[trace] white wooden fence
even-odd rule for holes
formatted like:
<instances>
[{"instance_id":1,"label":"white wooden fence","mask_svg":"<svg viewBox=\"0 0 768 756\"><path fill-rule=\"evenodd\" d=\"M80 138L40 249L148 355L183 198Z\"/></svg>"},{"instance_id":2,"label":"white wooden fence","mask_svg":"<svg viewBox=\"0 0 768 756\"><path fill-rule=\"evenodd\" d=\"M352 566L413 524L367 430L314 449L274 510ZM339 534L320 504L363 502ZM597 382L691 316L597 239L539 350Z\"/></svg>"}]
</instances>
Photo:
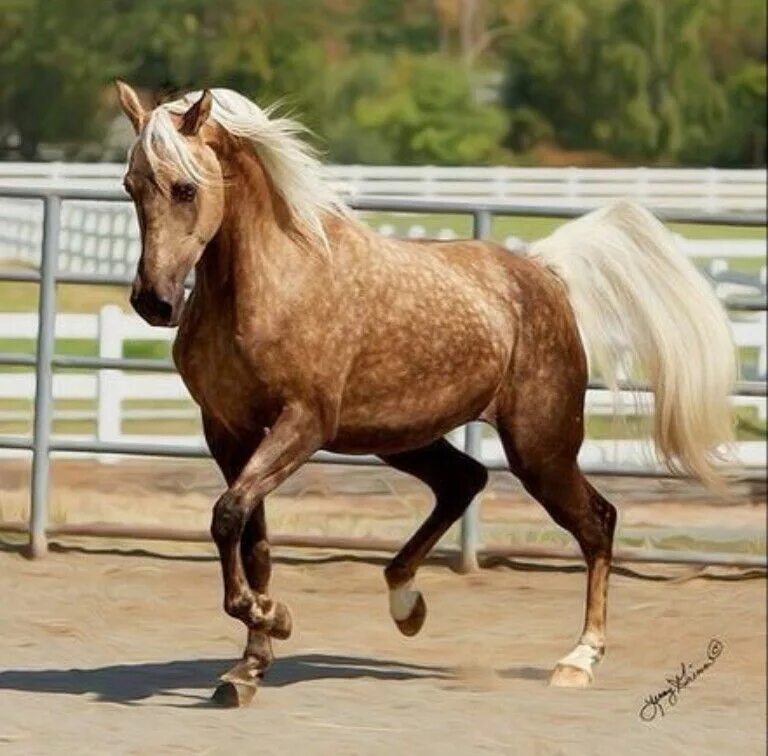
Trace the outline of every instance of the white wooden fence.
<instances>
[{"instance_id":1,"label":"white wooden fence","mask_svg":"<svg viewBox=\"0 0 768 756\"><path fill-rule=\"evenodd\" d=\"M370 196L469 199L488 199L540 206L565 205L588 208L598 206L615 197L632 197L653 208L715 212L764 210L766 205L766 171L762 169L615 168L469 167L329 165L327 169L328 178L347 196ZM66 182L81 185L113 186L125 171L124 164L32 163L10 163L0 163L0 185Z\"/></svg>"},{"instance_id":2,"label":"white wooden fence","mask_svg":"<svg viewBox=\"0 0 768 756\"><path fill-rule=\"evenodd\" d=\"M424 199L456 199L506 201L534 206L566 205L586 209L598 206L616 197L631 197L654 209L724 212L766 210L766 170L680 169L593 169L571 168L354 166L327 166L329 179L347 196L418 197ZM38 201L2 198L2 186L44 186L57 185L116 188L125 169L123 164L33 163L0 163L0 259L38 263L42 231L42 209ZM61 250L58 261L60 271L121 275L131 271L139 256L138 230L131 204L74 201L62 203ZM680 240L685 250L691 257L725 259L764 256L764 242L755 239L715 240ZM379 222L380 232L417 238L428 235L424 227L412 218L400 216L398 221ZM434 235L440 238L453 238L457 231L447 224ZM512 248L520 245L521 239L509 236L505 241ZM717 269L722 272L729 265L717 262Z\"/></svg>"},{"instance_id":3,"label":"white wooden fence","mask_svg":"<svg viewBox=\"0 0 768 756\"><path fill-rule=\"evenodd\" d=\"M330 166L329 174L343 192L350 195L396 196L400 197L490 199L540 206L565 205L587 208L598 206L615 197L631 197L653 208L700 210L708 212L762 210L766 204L765 170L674 169L629 168L625 169L489 167Z\"/></svg>"},{"instance_id":4,"label":"white wooden fence","mask_svg":"<svg viewBox=\"0 0 768 756\"><path fill-rule=\"evenodd\" d=\"M53 396L55 400L87 400L95 404L94 408L77 410L57 409L53 417L60 420L95 420L96 428L95 437L100 441L158 441L181 445L198 446L203 442L199 431L184 435L168 434L158 425L156 435L127 433L123 429L124 420L174 420L196 418L198 413L191 404L184 406L183 401L191 401L180 378L175 373L129 374L118 370L104 369L94 372L56 372L53 378ZM171 329L154 329L134 314L125 314L116 305L102 307L98 314L57 314L55 337L98 341L99 357L122 357L125 341L171 342L175 334ZM641 466L653 457L646 440L591 440L586 442L582 451L582 461L589 465ZM760 312L746 320L732 323L734 338L739 347L757 350L757 373L762 381L766 376L766 312ZM0 373L0 421L29 419L29 410L2 409L2 400L33 400L35 385L34 373ZM37 332L37 313L0 313L0 339L34 339ZM611 416L615 408L613 397L606 391L590 390L587 395L587 412L591 415ZM765 446L764 442L746 442L739 445L738 454L744 465L764 464ZM766 420L766 397L733 397L733 405L753 407L759 420ZM497 441L489 439L484 442L489 460L502 453ZM626 393L620 406L623 412L636 412L632 394ZM170 401L179 402L178 407L161 409L151 406L151 402ZM149 403L147 407L127 409L123 404L130 400ZM652 397L648 397L643 409L652 411Z\"/></svg>"}]
</instances>

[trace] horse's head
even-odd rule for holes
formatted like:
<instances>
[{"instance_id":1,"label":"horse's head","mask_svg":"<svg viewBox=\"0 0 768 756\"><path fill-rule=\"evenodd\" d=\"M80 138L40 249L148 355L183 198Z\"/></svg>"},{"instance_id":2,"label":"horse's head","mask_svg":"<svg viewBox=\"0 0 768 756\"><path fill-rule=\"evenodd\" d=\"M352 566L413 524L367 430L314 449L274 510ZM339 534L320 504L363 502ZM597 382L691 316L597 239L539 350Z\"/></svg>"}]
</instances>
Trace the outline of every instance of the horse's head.
<instances>
[{"instance_id":1,"label":"horse's head","mask_svg":"<svg viewBox=\"0 0 768 756\"><path fill-rule=\"evenodd\" d=\"M221 225L224 209L224 195L222 169L211 145L214 129L204 127L211 111L212 95L207 90L184 111L177 114L162 108L145 111L132 87L117 81L118 96L123 109L133 125L138 138L130 154L124 185L134 202L140 227L142 250L131 294L131 305L151 325L173 326L178 323L184 299L184 281Z\"/></svg>"}]
</instances>

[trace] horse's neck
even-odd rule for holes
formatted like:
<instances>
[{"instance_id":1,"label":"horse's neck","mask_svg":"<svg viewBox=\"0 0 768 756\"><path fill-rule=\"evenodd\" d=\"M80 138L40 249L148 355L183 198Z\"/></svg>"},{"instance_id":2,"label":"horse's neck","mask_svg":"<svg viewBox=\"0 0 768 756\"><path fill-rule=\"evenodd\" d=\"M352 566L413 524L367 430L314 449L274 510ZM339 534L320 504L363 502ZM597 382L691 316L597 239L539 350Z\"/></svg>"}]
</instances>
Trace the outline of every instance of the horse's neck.
<instances>
[{"instance_id":1,"label":"horse's neck","mask_svg":"<svg viewBox=\"0 0 768 756\"><path fill-rule=\"evenodd\" d=\"M240 154L229 159L224 167L227 180L224 217L218 232L206 249L196 269L197 289L206 303L240 307L252 307L268 298L270 285L275 280L274 269L285 265L285 256L291 256L295 246L290 239L290 219L284 204L276 193L257 158L248 155Z\"/></svg>"}]
</instances>

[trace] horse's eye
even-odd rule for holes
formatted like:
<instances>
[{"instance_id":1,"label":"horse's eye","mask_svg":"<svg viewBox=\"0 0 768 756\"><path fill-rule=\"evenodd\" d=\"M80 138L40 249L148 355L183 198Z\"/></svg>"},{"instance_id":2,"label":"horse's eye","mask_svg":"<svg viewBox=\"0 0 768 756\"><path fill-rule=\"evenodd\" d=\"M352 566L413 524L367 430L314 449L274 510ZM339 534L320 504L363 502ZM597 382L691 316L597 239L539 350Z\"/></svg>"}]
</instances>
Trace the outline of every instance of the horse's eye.
<instances>
[{"instance_id":1,"label":"horse's eye","mask_svg":"<svg viewBox=\"0 0 768 756\"><path fill-rule=\"evenodd\" d=\"M196 188L194 184L187 182L177 182L172 185L171 193L174 200L178 202L190 202L195 198L196 192Z\"/></svg>"}]
</instances>

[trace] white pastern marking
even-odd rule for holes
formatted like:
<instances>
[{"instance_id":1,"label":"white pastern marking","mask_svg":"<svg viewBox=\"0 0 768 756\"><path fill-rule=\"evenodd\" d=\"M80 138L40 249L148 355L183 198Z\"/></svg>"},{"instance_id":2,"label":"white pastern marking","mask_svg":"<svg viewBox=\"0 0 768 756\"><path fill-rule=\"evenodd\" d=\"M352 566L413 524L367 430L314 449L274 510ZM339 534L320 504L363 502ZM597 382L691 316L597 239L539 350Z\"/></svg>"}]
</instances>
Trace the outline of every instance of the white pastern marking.
<instances>
[{"instance_id":1,"label":"white pastern marking","mask_svg":"<svg viewBox=\"0 0 768 756\"><path fill-rule=\"evenodd\" d=\"M581 643L577 645L575 649L566 656L559 660L558 664L568 666L572 666L583 670L591 675L592 665L600 660L599 650L589 645Z\"/></svg>"},{"instance_id":2,"label":"white pastern marking","mask_svg":"<svg viewBox=\"0 0 768 756\"><path fill-rule=\"evenodd\" d=\"M389 603L390 613L393 619L397 621L403 621L409 618L418 600L419 592L413 589L413 579L400 586L389 591Z\"/></svg>"}]
</instances>

